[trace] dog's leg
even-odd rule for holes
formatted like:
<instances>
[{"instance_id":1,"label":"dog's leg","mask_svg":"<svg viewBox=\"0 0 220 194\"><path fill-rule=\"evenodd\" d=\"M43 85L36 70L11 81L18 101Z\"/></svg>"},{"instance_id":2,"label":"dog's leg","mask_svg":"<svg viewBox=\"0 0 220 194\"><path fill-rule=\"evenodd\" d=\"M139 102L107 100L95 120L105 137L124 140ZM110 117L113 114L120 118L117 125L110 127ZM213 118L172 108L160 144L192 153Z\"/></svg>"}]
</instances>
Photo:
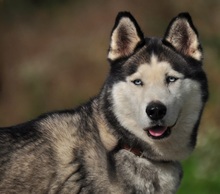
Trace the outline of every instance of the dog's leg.
<instances>
[{"instance_id":1,"label":"dog's leg","mask_svg":"<svg viewBox=\"0 0 220 194\"><path fill-rule=\"evenodd\" d=\"M145 158L141 158L126 150L121 150L115 155L116 165L117 174L121 183L125 189L126 193L137 193L142 194L140 193L151 194L172 194L176 193L178 186L179 186L182 173L179 163L169 162L158 162L150 161Z\"/></svg>"}]
</instances>

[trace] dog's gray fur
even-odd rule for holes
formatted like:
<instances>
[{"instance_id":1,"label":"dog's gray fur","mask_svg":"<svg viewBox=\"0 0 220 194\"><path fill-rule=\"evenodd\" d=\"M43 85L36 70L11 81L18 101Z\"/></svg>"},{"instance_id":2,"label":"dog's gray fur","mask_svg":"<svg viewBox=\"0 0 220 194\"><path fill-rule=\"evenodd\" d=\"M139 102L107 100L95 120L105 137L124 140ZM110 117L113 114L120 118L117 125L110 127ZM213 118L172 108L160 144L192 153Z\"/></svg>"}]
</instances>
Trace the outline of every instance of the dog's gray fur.
<instances>
[{"instance_id":1,"label":"dog's gray fur","mask_svg":"<svg viewBox=\"0 0 220 194\"><path fill-rule=\"evenodd\" d=\"M115 25L112 32L108 56L111 66L110 73L99 95L87 103L73 110L62 111L45 114L32 121L16 126L0 129L0 193L87 193L112 193L122 194L127 193L168 194L176 192L180 183L182 175L181 167L178 161L188 156L195 146L197 131L204 105L207 99L208 93L206 76L202 69L202 52L197 33L189 15L185 13L179 15L172 20L163 39L151 38L144 38L139 26L131 14L127 12L121 12L116 19ZM158 119L152 118L144 111L149 104L156 101L165 104L167 110L163 118ZM163 72L174 73L174 77L168 76ZM161 77L167 81L160 82ZM171 87L170 82L176 82ZM149 68L153 68L149 74ZM144 106L138 106L145 102Z\"/></svg>"}]
</instances>

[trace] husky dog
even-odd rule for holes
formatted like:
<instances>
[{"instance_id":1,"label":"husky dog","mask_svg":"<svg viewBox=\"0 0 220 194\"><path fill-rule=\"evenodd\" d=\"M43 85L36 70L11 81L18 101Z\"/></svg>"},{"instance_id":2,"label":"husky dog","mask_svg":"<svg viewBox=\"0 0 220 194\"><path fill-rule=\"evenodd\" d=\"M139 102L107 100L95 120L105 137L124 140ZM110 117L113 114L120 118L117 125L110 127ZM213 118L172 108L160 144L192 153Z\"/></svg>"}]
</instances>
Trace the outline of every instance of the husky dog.
<instances>
[{"instance_id":1,"label":"husky dog","mask_svg":"<svg viewBox=\"0 0 220 194\"><path fill-rule=\"evenodd\" d=\"M203 55L197 32L188 13L181 13L170 22L163 38L145 38L139 26L133 16L127 12L120 12L117 17L111 35L108 57L111 67L108 77L99 94L87 103L73 110L67 110L45 114L32 121L15 126L0 129L0 193L51 193L78 193L89 194L93 193L106 194L112 193L117 194L141 193L154 194L168 194L176 192L181 181L182 173L179 161L186 158L192 151L195 146L198 127L203 109L208 97L208 88L206 76L202 68Z\"/></svg>"}]
</instances>

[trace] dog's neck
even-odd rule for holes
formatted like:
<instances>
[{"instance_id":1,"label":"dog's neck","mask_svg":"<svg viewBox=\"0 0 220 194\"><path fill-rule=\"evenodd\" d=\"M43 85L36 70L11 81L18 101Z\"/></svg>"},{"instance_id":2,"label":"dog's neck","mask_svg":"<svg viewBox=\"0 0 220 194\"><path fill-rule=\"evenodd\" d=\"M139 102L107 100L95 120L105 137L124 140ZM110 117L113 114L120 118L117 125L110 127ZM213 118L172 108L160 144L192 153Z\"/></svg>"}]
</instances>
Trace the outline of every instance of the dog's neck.
<instances>
[{"instance_id":1,"label":"dog's neck","mask_svg":"<svg viewBox=\"0 0 220 194\"><path fill-rule=\"evenodd\" d=\"M109 126L106 121L104 115L100 110L98 106L99 106L98 99L94 99L92 105L94 109L97 112L93 115L95 115L95 117L98 127L100 138L106 150L110 152L110 151L124 149L131 152L135 155L140 157L143 153L141 149L134 146L129 146L128 144L120 142L118 138L113 132L115 130L110 129Z\"/></svg>"},{"instance_id":2,"label":"dog's neck","mask_svg":"<svg viewBox=\"0 0 220 194\"><path fill-rule=\"evenodd\" d=\"M139 148L132 146L130 146L119 141L118 137L114 134L113 133L114 130L110 129L108 125L105 123L107 123L105 119L104 114L99 110L98 103L98 99L94 99L93 102L93 107L96 112L94 115L95 115L95 117L98 127L100 138L106 150L110 152L114 150L118 150L123 149L127 150L131 152L135 155L137 156L141 156L143 152Z\"/></svg>"},{"instance_id":3,"label":"dog's neck","mask_svg":"<svg viewBox=\"0 0 220 194\"><path fill-rule=\"evenodd\" d=\"M98 99L94 99L92 105L95 111L95 113L94 115L97 125L100 137L101 140L104 146L107 151L111 151L115 149L115 148L118 144L118 138L111 132L114 131L110 129L105 119L104 114L100 111L99 106Z\"/></svg>"}]
</instances>

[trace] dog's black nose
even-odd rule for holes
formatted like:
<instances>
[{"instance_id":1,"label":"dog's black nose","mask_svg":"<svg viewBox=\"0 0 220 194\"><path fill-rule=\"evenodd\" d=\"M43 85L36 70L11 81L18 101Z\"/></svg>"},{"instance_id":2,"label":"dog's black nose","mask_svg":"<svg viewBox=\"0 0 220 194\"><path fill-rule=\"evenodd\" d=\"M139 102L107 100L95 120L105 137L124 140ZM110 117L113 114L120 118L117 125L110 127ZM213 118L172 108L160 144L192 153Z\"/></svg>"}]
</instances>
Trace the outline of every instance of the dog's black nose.
<instances>
[{"instance_id":1,"label":"dog's black nose","mask_svg":"<svg viewBox=\"0 0 220 194\"><path fill-rule=\"evenodd\" d=\"M152 102L147 106L146 111L146 112L149 118L156 121L157 120L159 120L163 118L166 114L167 109L165 105L160 102Z\"/></svg>"}]
</instances>

